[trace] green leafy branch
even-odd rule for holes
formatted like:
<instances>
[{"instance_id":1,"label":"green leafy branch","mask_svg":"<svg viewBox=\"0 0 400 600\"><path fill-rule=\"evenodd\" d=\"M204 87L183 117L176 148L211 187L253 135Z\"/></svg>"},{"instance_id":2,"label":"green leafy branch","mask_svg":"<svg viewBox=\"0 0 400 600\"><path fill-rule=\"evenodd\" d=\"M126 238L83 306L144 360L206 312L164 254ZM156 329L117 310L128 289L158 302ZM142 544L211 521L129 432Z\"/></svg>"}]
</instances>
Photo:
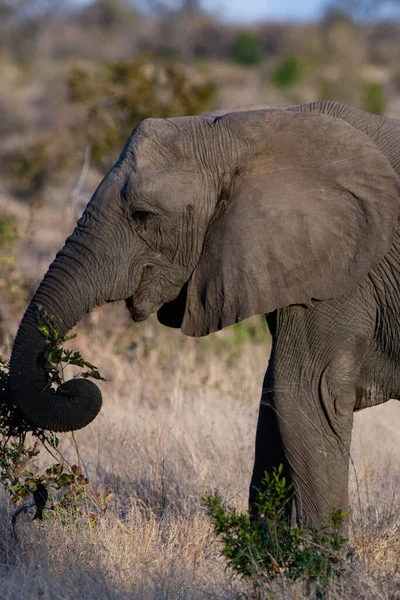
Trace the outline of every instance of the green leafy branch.
<instances>
[{"instance_id":1,"label":"green leafy branch","mask_svg":"<svg viewBox=\"0 0 400 600\"><path fill-rule=\"evenodd\" d=\"M89 378L106 381L100 374L97 367L83 358L80 352L70 350L63 348L64 344L71 340L77 338L76 333L69 336L62 336L59 329L56 327L54 318L47 314L41 305L37 305L39 327L38 330L45 339L46 349L44 353L45 362L44 366L48 376L48 387L52 387L53 384L60 385L64 382L64 370L67 365L72 365L80 367L82 369L87 368L88 370L80 372L74 377Z\"/></svg>"},{"instance_id":2,"label":"green leafy branch","mask_svg":"<svg viewBox=\"0 0 400 600\"><path fill-rule=\"evenodd\" d=\"M35 427L27 422L20 411L15 406L10 403L8 387L9 365L9 361L0 357L0 483L12 494L12 487L22 471L29 462L39 454L40 443L47 449L51 448L57 449L59 441L55 434ZM29 432L36 440L33 446L26 446L26 438Z\"/></svg>"},{"instance_id":3,"label":"green leafy branch","mask_svg":"<svg viewBox=\"0 0 400 600\"><path fill-rule=\"evenodd\" d=\"M35 506L35 518L42 519L44 510L48 508L59 515L72 514L88 518L91 525L95 523L99 515L103 514L112 495L93 492L79 465L70 465L59 450L59 439L55 434L37 428L28 423L18 408L10 402L9 383L9 361L0 357L0 482L10 495L10 501L14 508L12 519L13 528L19 514ZM74 377L89 377L103 380L96 366L85 360L79 352L65 349L63 345L77 335L63 336L55 323L55 319L47 314L41 306L37 306L38 330L45 339L44 367L48 376L48 387L64 383L64 370L67 365L73 365L85 370ZM54 458L55 463L43 473L34 473L26 467L39 455L42 447ZM27 443L28 433L33 439L32 445ZM79 451L74 437L75 445L79 459ZM52 502L51 507L47 506L48 500ZM29 498L33 498L31 502L26 503Z\"/></svg>"},{"instance_id":4,"label":"green leafy branch","mask_svg":"<svg viewBox=\"0 0 400 600\"><path fill-rule=\"evenodd\" d=\"M270 585L272 580L278 577L283 577L293 581L299 580L305 582L309 594L312 587L316 598L324 598L330 581L345 574L348 555L344 555L343 549L347 540L342 535L340 529L347 514L339 510L333 510L329 521L319 528L304 527L291 527L285 514L288 506L293 501L293 489L284 476L282 464L270 474L266 473L263 482L263 490L258 490L253 516L247 512L241 513L225 505L217 491L203 498L207 512L213 521L215 532L222 542L221 554L227 559L227 566L252 583L255 597L264 597L271 592Z\"/></svg>"},{"instance_id":5,"label":"green leafy branch","mask_svg":"<svg viewBox=\"0 0 400 600\"><path fill-rule=\"evenodd\" d=\"M72 516L77 520L86 520L91 527L96 524L99 516L105 513L109 502L114 498L111 492L104 493L94 492L89 484L88 478L83 474L82 468L78 465L70 465L64 462L52 464L43 474L35 474L29 471L24 471L12 488L13 494L12 503L18 507L13 514L13 525L15 525L15 518L23 509L35 507L35 513L33 519L43 519L44 509L50 510L63 519L67 519ZM33 502L26 504L26 498L33 497Z\"/></svg>"}]
</instances>

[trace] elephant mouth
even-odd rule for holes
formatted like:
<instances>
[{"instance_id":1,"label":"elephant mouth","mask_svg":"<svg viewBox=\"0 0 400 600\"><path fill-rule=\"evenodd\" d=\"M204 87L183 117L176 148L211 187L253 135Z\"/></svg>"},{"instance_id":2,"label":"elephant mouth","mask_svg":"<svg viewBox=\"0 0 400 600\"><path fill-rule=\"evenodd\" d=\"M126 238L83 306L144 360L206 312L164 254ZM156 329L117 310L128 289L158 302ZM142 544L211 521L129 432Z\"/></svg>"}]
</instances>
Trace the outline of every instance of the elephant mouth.
<instances>
[{"instance_id":1,"label":"elephant mouth","mask_svg":"<svg viewBox=\"0 0 400 600\"><path fill-rule=\"evenodd\" d=\"M125 303L128 310L133 321L138 322L146 320L150 315L161 306L162 302L159 302L155 309L154 307L154 303L150 301L145 288L152 284L154 276L154 267L150 265L143 265L136 274L135 291L133 295L125 299Z\"/></svg>"},{"instance_id":2,"label":"elephant mouth","mask_svg":"<svg viewBox=\"0 0 400 600\"><path fill-rule=\"evenodd\" d=\"M159 309L157 313L157 317L160 323L169 327L176 328L181 328L186 308L188 282L182 288L179 294L174 300L164 303Z\"/></svg>"},{"instance_id":3,"label":"elephant mouth","mask_svg":"<svg viewBox=\"0 0 400 600\"><path fill-rule=\"evenodd\" d=\"M163 294L160 293L162 288L155 277L154 265L144 265L137 271L136 278L135 292L130 296L125 299L125 304L131 318L135 322L140 322L145 320L152 314L156 312L159 322L170 327L180 328L182 323L185 312L188 282L185 283L177 295L170 290ZM151 290L156 293L151 294Z\"/></svg>"},{"instance_id":4,"label":"elephant mouth","mask_svg":"<svg viewBox=\"0 0 400 600\"><path fill-rule=\"evenodd\" d=\"M176 298L170 301L159 302L157 308L147 306L143 307L138 305L136 297L132 296L125 299L125 305L133 321L138 322L146 320L152 313L157 311L157 317L160 323L169 327L176 328L181 328L186 307L187 291L187 282L182 288L180 292Z\"/></svg>"},{"instance_id":5,"label":"elephant mouth","mask_svg":"<svg viewBox=\"0 0 400 600\"><path fill-rule=\"evenodd\" d=\"M131 317L134 322L140 322L146 320L150 315L154 311L147 308L140 308L135 305L133 297L132 296L125 299L125 304Z\"/></svg>"}]
</instances>

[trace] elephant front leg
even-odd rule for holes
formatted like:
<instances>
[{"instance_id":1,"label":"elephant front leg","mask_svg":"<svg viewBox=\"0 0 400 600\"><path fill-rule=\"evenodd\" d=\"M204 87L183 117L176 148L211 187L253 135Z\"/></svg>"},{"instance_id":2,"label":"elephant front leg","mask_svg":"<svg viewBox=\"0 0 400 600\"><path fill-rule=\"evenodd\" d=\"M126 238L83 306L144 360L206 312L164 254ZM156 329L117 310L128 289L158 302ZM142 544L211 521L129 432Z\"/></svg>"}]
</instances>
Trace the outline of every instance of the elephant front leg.
<instances>
[{"instance_id":1,"label":"elephant front leg","mask_svg":"<svg viewBox=\"0 0 400 600\"><path fill-rule=\"evenodd\" d=\"M255 509L259 491L265 490L264 478L266 473L270 474L281 465L283 465L283 474L286 478L289 484L292 482L289 467L286 459L277 415L273 407L268 403L266 394L263 393L260 404L256 436L255 455L255 460L249 494L249 502L250 512L255 516ZM292 518L293 506L293 497L285 507L286 517L289 522Z\"/></svg>"},{"instance_id":2,"label":"elephant front leg","mask_svg":"<svg viewBox=\"0 0 400 600\"><path fill-rule=\"evenodd\" d=\"M328 371L323 372L317 380L311 381L299 370L298 378L281 377L272 358L265 379L258 421L254 470L250 490L250 506L254 505L256 498L256 490L264 488L262 482L265 472L272 472L273 468L283 464L285 475L293 485L296 510L296 519L298 524L318 526L328 519L335 508L345 510L348 506L348 480L349 454L352 424L353 395L343 389L344 396L336 397L330 384ZM286 517L291 518L292 507L288 504Z\"/></svg>"}]
</instances>

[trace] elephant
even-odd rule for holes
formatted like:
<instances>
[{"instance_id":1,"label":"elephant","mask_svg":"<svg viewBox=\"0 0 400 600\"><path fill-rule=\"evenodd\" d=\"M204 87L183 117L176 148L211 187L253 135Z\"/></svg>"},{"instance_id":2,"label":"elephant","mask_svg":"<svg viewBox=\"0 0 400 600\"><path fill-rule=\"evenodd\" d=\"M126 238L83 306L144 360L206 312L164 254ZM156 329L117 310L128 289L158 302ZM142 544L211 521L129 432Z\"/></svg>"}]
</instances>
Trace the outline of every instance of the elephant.
<instances>
[{"instance_id":1,"label":"elephant","mask_svg":"<svg viewBox=\"0 0 400 600\"><path fill-rule=\"evenodd\" d=\"M349 453L354 412L400 396L400 121L371 114L334 101L321 101L303 105L241 107L200 116L142 120L133 130L119 158L97 188L76 227L54 259L24 314L13 345L10 366L10 397L29 422L45 430L66 431L85 427L99 412L102 401L99 389L91 381L73 379L54 390L46 388L45 341L38 331L37 306L41 306L59 322L63 336L93 307L123 299L134 322L145 320L154 312L163 325L178 328L187 336L204 336L257 314L265 314L272 337L272 349L263 385L256 436L254 469L250 485L250 505L263 485L264 474L281 465L294 490L293 513L299 525L321 525L334 509L348 507Z\"/></svg>"}]
</instances>

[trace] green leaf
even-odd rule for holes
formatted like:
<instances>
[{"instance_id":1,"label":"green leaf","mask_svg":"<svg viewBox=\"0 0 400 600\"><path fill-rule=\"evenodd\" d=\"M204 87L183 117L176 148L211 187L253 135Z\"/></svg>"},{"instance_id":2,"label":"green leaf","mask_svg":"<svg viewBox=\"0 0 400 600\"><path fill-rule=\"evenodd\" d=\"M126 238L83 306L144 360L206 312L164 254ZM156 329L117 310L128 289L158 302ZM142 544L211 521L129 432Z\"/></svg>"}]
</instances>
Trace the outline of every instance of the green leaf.
<instances>
[{"instance_id":1,"label":"green leaf","mask_svg":"<svg viewBox=\"0 0 400 600\"><path fill-rule=\"evenodd\" d=\"M65 343L71 340L76 338L77 336L77 334L72 334L62 339L63 343Z\"/></svg>"},{"instance_id":2,"label":"green leaf","mask_svg":"<svg viewBox=\"0 0 400 600\"><path fill-rule=\"evenodd\" d=\"M35 481L31 480L26 483L26 488L30 491L28 492L33 492L37 490L37 483Z\"/></svg>"},{"instance_id":3,"label":"green leaf","mask_svg":"<svg viewBox=\"0 0 400 600\"><path fill-rule=\"evenodd\" d=\"M97 370L95 371L86 371L81 373L81 377L86 378L91 378L99 380L106 381L106 379L102 377L98 371Z\"/></svg>"},{"instance_id":4,"label":"green leaf","mask_svg":"<svg viewBox=\"0 0 400 600\"><path fill-rule=\"evenodd\" d=\"M64 473L63 472L57 480L56 483L61 487L69 485L74 482L74 475L72 474Z\"/></svg>"},{"instance_id":5,"label":"green leaf","mask_svg":"<svg viewBox=\"0 0 400 600\"><path fill-rule=\"evenodd\" d=\"M42 325L38 327L39 332L46 338L48 338L50 334L48 327L46 325Z\"/></svg>"},{"instance_id":6,"label":"green leaf","mask_svg":"<svg viewBox=\"0 0 400 600\"><path fill-rule=\"evenodd\" d=\"M46 475L50 476L53 475L57 477L61 475L63 471L63 465L58 463L57 463L46 469Z\"/></svg>"},{"instance_id":7,"label":"green leaf","mask_svg":"<svg viewBox=\"0 0 400 600\"><path fill-rule=\"evenodd\" d=\"M90 369L94 371L97 371L97 367L89 362L88 361L84 361L84 365Z\"/></svg>"}]
</instances>

